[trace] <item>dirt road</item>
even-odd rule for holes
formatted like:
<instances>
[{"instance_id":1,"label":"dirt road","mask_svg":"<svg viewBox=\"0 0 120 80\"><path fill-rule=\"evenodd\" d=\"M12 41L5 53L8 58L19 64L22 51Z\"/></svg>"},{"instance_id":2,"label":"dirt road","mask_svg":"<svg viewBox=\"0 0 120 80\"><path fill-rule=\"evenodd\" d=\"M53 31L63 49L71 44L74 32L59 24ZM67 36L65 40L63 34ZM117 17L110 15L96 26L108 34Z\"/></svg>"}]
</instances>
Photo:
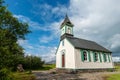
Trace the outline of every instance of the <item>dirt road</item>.
<instances>
[{"instance_id":1,"label":"dirt road","mask_svg":"<svg viewBox=\"0 0 120 80\"><path fill-rule=\"evenodd\" d=\"M120 72L101 72L87 73L81 73L77 74L67 73L53 73L55 72L51 73L48 71L39 71L37 72L33 72L35 75L36 76L36 80L105 80L105 77L109 74L111 74L120 73Z\"/></svg>"}]
</instances>

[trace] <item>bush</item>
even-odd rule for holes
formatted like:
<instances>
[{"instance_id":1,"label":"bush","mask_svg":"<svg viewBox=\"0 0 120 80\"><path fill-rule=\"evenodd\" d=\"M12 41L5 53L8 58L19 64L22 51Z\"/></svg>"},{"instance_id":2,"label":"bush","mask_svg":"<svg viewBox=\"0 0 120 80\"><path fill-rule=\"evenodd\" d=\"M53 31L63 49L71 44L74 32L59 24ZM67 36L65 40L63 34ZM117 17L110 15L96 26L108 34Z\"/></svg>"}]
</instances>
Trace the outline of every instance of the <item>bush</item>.
<instances>
[{"instance_id":1,"label":"bush","mask_svg":"<svg viewBox=\"0 0 120 80\"><path fill-rule=\"evenodd\" d=\"M5 68L4 68L0 70L0 80L14 80L10 70L9 70Z\"/></svg>"},{"instance_id":2,"label":"bush","mask_svg":"<svg viewBox=\"0 0 120 80\"><path fill-rule=\"evenodd\" d=\"M44 61L42 61L40 57L32 56L28 56L24 57L24 63L21 64L23 64L23 68L26 69L34 69L35 70L43 67Z\"/></svg>"}]
</instances>

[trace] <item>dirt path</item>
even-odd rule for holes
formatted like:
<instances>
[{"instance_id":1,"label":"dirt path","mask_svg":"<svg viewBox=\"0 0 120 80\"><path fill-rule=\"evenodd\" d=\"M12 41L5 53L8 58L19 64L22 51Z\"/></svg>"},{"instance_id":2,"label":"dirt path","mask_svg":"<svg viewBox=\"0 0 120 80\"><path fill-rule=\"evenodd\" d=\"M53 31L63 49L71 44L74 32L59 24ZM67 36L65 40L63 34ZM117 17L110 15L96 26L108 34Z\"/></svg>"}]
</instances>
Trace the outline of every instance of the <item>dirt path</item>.
<instances>
[{"instance_id":1,"label":"dirt path","mask_svg":"<svg viewBox=\"0 0 120 80\"><path fill-rule=\"evenodd\" d=\"M60 74L56 73L52 73L49 71L39 71L37 72L33 72L35 75L37 79L35 80L104 80L105 77L110 74L120 73L120 72L101 72L87 73L71 74L67 73L58 73Z\"/></svg>"}]
</instances>

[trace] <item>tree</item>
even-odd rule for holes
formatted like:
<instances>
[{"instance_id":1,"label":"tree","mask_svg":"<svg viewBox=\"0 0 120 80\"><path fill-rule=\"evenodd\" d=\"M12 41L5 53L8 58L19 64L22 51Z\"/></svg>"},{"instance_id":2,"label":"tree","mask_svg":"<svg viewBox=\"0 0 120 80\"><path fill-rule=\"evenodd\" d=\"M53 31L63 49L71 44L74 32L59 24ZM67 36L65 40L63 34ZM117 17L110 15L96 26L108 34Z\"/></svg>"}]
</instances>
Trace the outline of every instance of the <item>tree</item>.
<instances>
[{"instance_id":1,"label":"tree","mask_svg":"<svg viewBox=\"0 0 120 80\"><path fill-rule=\"evenodd\" d=\"M0 80L14 80L13 75L11 75L11 73L8 69L4 68L0 70Z\"/></svg>"},{"instance_id":2,"label":"tree","mask_svg":"<svg viewBox=\"0 0 120 80\"><path fill-rule=\"evenodd\" d=\"M29 68L36 70L34 69L39 69L43 67L44 61L42 61L40 57L34 56L26 56L24 57L24 61L23 65L24 69L31 69Z\"/></svg>"},{"instance_id":3,"label":"tree","mask_svg":"<svg viewBox=\"0 0 120 80\"><path fill-rule=\"evenodd\" d=\"M14 65L16 65L20 62L20 58L24 57L24 55L23 48L16 42L20 39L25 39L25 35L29 33L30 32L28 28L29 28L28 24L23 22L20 22L17 18L13 17L12 13L8 10L6 6L3 5L4 1L2 0L0 0L0 69L4 67L11 67L9 68L13 67L11 68L17 67Z\"/></svg>"}]
</instances>

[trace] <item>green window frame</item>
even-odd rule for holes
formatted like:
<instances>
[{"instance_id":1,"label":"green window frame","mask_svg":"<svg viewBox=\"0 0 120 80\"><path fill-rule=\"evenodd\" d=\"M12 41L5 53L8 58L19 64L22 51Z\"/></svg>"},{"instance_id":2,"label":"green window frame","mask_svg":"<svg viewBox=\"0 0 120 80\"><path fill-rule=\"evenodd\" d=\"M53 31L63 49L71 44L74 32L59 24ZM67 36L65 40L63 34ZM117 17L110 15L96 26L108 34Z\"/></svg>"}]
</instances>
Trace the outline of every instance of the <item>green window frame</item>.
<instances>
[{"instance_id":1,"label":"green window frame","mask_svg":"<svg viewBox=\"0 0 120 80\"><path fill-rule=\"evenodd\" d=\"M96 62L95 59L95 53L93 51L93 61Z\"/></svg>"},{"instance_id":2,"label":"green window frame","mask_svg":"<svg viewBox=\"0 0 120 80\"><path fill-rule=\"evenodd\" d=\"M108 53L108 59L110 63L110 53Z\"/></svg>"},{"instance_id":3,"label":"green window frame","mask_svg":"<svg viewBox=\"0 0 120 80\"><path fill-rule=\"evenodd\" d=\"M103 53L104 62L107 62L107 57L106 53Z\"/></svg>"},{"instance_id":4,"label":"green window frame","mask_svg":"<svg viewBox=\"0 0 120 80\"><path fill-rule=\"evenodd\" d=\"M81 54L81 59L84 63L84 57L83 50L80 50Z\"/></svg>"},{"instance_id":5,"label":"green window frame","mask_svg":"<svg viewBox=\"0 0 120 80\"><path fill-rule=\"evenodd\" d=\"M99 53L99 58L101 63L102 62L101 55L100 51Z\"/></svg>"},{"instance_id":6,"label":"green window frame","mask_svg":"<svg viewBox=\"0 0 120 80\"><path fill-rule=\"evenodd\" d=\"M99 53L97 52L93 52L93 56L94 62L98 61Z\"/></svg>"},{"instance_id":7,"label":"green window frame","mask_svg":"<svg viewBox=\"0 0 120 80\"><path fill-rule=\"evenodd\" d=\"M88 57L90 63L91 61L91 55L89 50L88 52Z\"/></svg>"},{"instance_id":8,"label":"green window frame","mask_svg":"<svg viewBox=\"0 0 120 80\"><path fill-rule=\"evenodd\" d=\"M98 61L98 54L99 53L95 52L95 61Z\"/></svg>"},{"instance_id":9,"label":"green window frame","mask_svg":"<svg viewBox=\"0 0 120 80\"><path fill-rule=\"evenodd\" d=\"M90 51L86 50L80 50L81 54L81 61L84 61L82 62L87 61L91 62L91 58ZM88 59L85 60L84 52L86 52L86 58Z\"/></svg>"},{"instance_id":10,"label":"green window frame","mask_svg":"<svg viewBox=\"0 0 120 80\"><path fill-rule=\"evenodd\" d=\"M66 34L66 30L67 26L65 26L65 32Z\"/></svg>"}]
</instances>

